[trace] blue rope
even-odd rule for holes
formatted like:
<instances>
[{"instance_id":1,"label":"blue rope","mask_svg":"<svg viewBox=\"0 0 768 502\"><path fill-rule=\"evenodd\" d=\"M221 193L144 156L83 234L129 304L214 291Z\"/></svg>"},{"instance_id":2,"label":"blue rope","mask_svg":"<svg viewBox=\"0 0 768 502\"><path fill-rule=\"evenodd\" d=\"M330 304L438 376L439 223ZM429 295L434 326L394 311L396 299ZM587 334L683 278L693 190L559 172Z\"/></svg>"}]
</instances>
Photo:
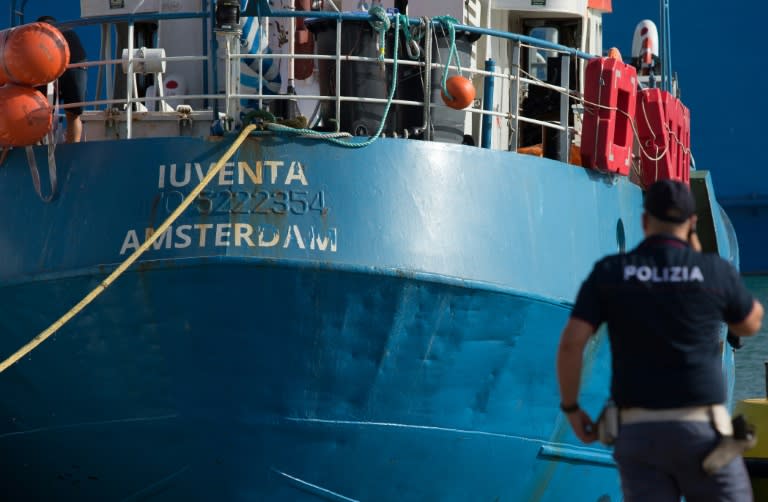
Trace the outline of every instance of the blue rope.
<instances>
[{"instance_id":1,"label":"blue rope","mask_svg":"<svg viewBox=\"0 0 768 502\"><path fill-rule=\"evenodd\" d=\"M374 136L364 142L354 142L342 140L311 129L298 129L275 123L266 123L266 128L271 132L314 137L348 148L362 148L370 145L379 138L385 126L397 85L398 65L399 33L402 17L404 20L403 25L407 30L408 24L408 18L404 15L397 15L395 19L395 27L393 65L393 76L387 102L380 125ZM380 35L380 48L379 60L384 60L386 33L391 24L384 8L380 6L373 6L368 13L374 18L368 22ZM381 19L386 19L386 23Z\"/></svg>"},{"instance_id":2,"label":"blue rope","mask_svg":"<svg viewBox=\"0 0 768 502\"><path fill-rule=\"evenodd\" d=\"M448 92L447 83L448 74L451 62L454 56L459 70L459 74L461 74L461 64L455 41L455 25L459 21L450 16L438 16L433 19L440 23L448 30L450 41L450 47L449 56L443 73L442 88L443 93L452 100L455 98Z\"/></svg>"}]
</instances>

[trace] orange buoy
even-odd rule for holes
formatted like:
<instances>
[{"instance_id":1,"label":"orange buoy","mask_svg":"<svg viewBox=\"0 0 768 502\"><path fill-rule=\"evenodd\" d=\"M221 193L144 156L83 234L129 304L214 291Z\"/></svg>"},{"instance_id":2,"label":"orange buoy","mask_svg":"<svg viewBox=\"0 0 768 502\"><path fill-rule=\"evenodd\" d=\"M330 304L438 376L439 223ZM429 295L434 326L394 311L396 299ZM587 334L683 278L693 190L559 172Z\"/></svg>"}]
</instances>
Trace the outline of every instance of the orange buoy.
<instances>
[{"instance_id":1,"label":"orange buoy","mask_svg":"<svg viewBox=\"0 0 768 502\"><path fill-rule=\"evenodd\" d=\"M608 52L608 56L606 57L610 58L615 59L619 61L622 61L622 57L620 52L618 48L614 47L611 47Z\"/></svg>"},{"instance_id":2,"label":"orange buoy","mask_svg":"<svg viewBox=\"0 0 768 502\"><path fill-rule=\"evenodd\" d=\"M52 124L52 107L44 95L35 89L11 84L0 87L0 146L23 146L32 145L38 142L50 131Z\"/></svg>"},{"instance_id":3,"label":"orange buoy","mask_svg":"<svg viewBox=\"0 0 768 502\"><path fill-rule=\"evenodd\" d=\"M0 82L12 83L20 85L33 86L44 85L57 79L65 70L70 58L69 46L61 32L56 28L48 23L36 22L0 31Z\"/></svg>"},{"instance_id":4,"label":"orange buoy","mask_svg":"<svg viewBox=\"0 0 768 502\"><path fill-rule=\"evenodd\" d=\"M444 91L441 91L441 96L445 104L449 107L459 110L463 109L470 105L474 100L476 91L470 80L460 75L455 75L448 78L446 82L446 88L451 97L447 96Z\"/></svg>"}]
</instances>

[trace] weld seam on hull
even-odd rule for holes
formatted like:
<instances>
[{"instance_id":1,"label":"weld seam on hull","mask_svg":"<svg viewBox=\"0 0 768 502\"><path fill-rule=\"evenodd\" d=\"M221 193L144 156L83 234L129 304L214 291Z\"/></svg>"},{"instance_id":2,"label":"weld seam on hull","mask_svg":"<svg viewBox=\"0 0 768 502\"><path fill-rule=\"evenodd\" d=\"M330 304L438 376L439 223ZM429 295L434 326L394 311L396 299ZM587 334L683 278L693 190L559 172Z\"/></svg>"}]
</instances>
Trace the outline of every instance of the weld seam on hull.
<instances>
[{"instance_id":1,"label":"weld seam on hull","mask_svg":"<svg viewBox=\"0 0 768 502\"><path fill-rule=\"evenodd\" d=\"M300 269L310 269L314 271L333 271L416 280L420 282L431 283L520 297L535 302L555 306L568 310L572 309L573 301L557 298L549 298L496 284L483 281L462 279L458 277L428 272L410 271L394 268L380 268L340 263L317 262L304 260L282 259L255 257L210 256L178 259L165 259L137 262L145 266L154 266L156 270L165 270L159 267L166 263L174 264L164 269L174 269L218 262L224 265L236 265L241 264ZM0 288L10 287L38 282L84 277L108 275L118 265L112 264L73 270L65 272L46 274L4 281L0 281ZM125 273L137 272L134 267Z\"/></svg>"},{"instance_id":2,"label":"weld seam on hull","mask_svg":"<svg viewBox=\"0 0 768 502\"><path fill-rule=\"evenodd\" d=\"M178 418L178 415L175 414L171 415L163 415L155 417L145 417L122 419L117 419L100 421L86 422L70 424L58 425L50 427L42 427L21 431L17 431L0 434L0 440L11 437L38 433L85 427L106 425L154 421L167 420Z\"/></svg>"},{"instance_id":3,"label":"weld seam on hull","mask_svg":"<svg viewBox=\"0 0 768 502\"><path fill-rule=\"evenodd\" d=\"M331 501L338 502L360 502L359 500L350 498L345 496L301 479L273 468L273 471L283 476L291 481L294 486L303 491L305 491Z\"/></svg>"},{"instance_id":4,"label":"weld seam on hull","mask_svg":"<svg viewBox=\"0 0 768 502\"><path fill-rule=\"evenodd\" d=\"M186 465L180 469L149 485L123 499L122 502L131 502L140 500L144 500L148 497L167 487L167 484L188 470L190 466Z\"/></svg>"},{"instance_id":5,"label":"weld seam on hull","mask_svg":"<svg viewBox=\"0 0 768 502\"><path fill-rule=\"evenodd\" d=\"M361 421L337 420L309 418L286 417L286 420L297 422L325 424L332 425L347 425L376 427L399 428L454 433L492 437L517 440L536 443L547 444L548 441L540 439L508 434L492 432L451 428L435 426L383 422Z\"/></svg>"}]
</instances>

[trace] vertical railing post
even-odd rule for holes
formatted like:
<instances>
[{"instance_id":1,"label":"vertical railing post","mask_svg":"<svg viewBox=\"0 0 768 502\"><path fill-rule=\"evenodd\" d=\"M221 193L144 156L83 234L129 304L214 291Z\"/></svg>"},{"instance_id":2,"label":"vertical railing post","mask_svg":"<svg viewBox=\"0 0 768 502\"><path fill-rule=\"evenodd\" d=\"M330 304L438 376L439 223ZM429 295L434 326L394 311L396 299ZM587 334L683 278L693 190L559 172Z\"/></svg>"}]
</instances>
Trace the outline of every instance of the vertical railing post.
<instances>
[{"instance_id":1,"label":"vertical railing post","mask_svg":"<svg viewBox=\"0 0 768 502\"><path fill-rule=\"evenodd\" d=\"M231 41L229 37L224 37L225 55L225 116L232 119L231 98L232 74Z\"/></svg>"},{"instance_id":2,"label":"vertical railing post","mask_svg":"<svg viewBox=\"0 0 768 502\"><path fill-rule=\"evenodd\" d=\"M115 70L115 65L113 63L106 66L99 65L99 75L104 75L105 87L104 97L108 100L114 99L114 88L113 81ZM101 56L102 60L108 60L113 59L112 40L112 24L101 24L102 40L102 51ZM114 103L106 104L106 109L111 109L115 106ZM97 84L97 96L101 96L99 87Z\"/></svg>"},{"instance_id":3,"label":"vertical railing post","mask_svg":"<svg viewBox=\"0 0 768 502\"><path fill-rule=\"evenodd\" d=\"M221 94L219 68L219 60L218 55L220 49L218 43L218 39L215 33L215 27L216 25L214 12L212 10L211 17L211 26L210 49L211 59L213 62L211 66L211 81L213 85L213 93L217 96L213 98L212 103L214 115L218 120L219 114L219 109L221 105L218 95Z\"/></svg>"},{"instance_id":4,"label":"vertical railing post","mask_svg":"<svg viewBox=\"0 0 768 502\"><path fill-rule=\"evenodd\" d=\"M209 43L208 39L210 30L212 26L212 3L210 0L203 0L203 13L207 14L201 18L202 44L201 48L204 56L208 56L209 52ZM203 94L207 96L210 92L209 77L209 71L210 59L206 58L202 63L203 86ZM208 108L209 102L208 98L203 99L203 107ZM214 53L211 49L210 53ZM158 90L160 87L158 83ZM209 20L211 25L209 25ZM157 106L159 107L159 102Z\"/></svg>"},{"instance_id":5,"label":"vertical railing post","mask_svg":"<svg viewBox=\"0 0 768 502\"><path fill-rule=\"evenodd\" d=\"M335 76L335 89L336 93L335 98L336 98L335 105L335 115L337 122L337 127L341 127L341 50L341 38L342 22L341 18L337 18L336 41L336 45Z\"/></svg>"},{"instance_id":6,"label":"vertical railing post","mask_svg":"<svg viewBox=\"0 0 768 502\"><path fill-rule=\"evenodd\" d=\"M237 29L228 34L227 43L227 57L230 62L228 76L229 74L228 96L227 115L238 121L241 109L240 98L236 96L241 94L240 80L241 59L239 58L240 52L240 33Z\"/></svg>"},{"instance_id":7,"label":"vertical railing post","mask_svg":"<svg viewBox=\"0 0 768 502\"><path fill-rule=\"evenodd\" d=\"M126 139L131 139L132 135L132 100L134 77L133 79L134 64L133 60L134 44L134 22L132 18L129 20L128 31L127 50L128 62L126 76Z\"/></svg>"},{"instance_id":8,"label":"vertical railing post","mask_svg":"<svg viewBox=\"0 0 768 502\"><path fill-rule=\"evenodd\" d=\"M494 107L494 75L486 75L484 78L483 103L483 110L489 112L493 111ZM489 114L484 114L482 120L482 135L481 144L482 148L489 149L492 147L492 136L493 116ZM496 72L496 62L492 59L487 59L485 63L485 71L492 73Z\"/></svg>"},{"instance_id":9,"label":"vertical railing post","mask_svg":"<svg viewBox=\"0 0 768 502\"><path fill-rule=\"evenodd\" d=\"M267 48L261 46L262 40L266 40L268 45L268 41L270 40L269 25L269 18L265 17L261 17L258 21L260 25L258 33L259 40L258 41L258 54L259 77L258 81L259 107L260 111L264 109L263 96L264 95L263 86L264 78L261 77L264 75L263 67L264 61L264 56L267 52Z\"/></svg>"},{"instance_id":10,"label":"vertical railing post","mask_svg":"<svg viewBox=\"0 0 768 502\"><path fill-rule=\"evenodd\" d=\"M561 57L561 77L560 85L565 91L561 93L560 102L560 123L564 130L560 132L559 151L559 160L566 163L569 161L570 145L569 115L570 113L570 55L564 52Z\"/></svg>"},{"instance_id":11,"label":"vertical railing post","mask_svg":"<svg viewBox=\"0 0 768 502\"><path fill-rule=\"evenodd\" d=\"M432 99L432 66L433 50L432 41L433 26L430 20L425 20L425 43L424 80L423 84L425 92L423 107L423 135L425 141L432 141L431 107ZM436 49L439 51L439 47Z\"/></svg>"},{"instance_id":12,"label":"vertical railing post","mask_svg":"<svg viewBox=\"0 0 768 502\"><path fill-rule=\"evenodd\" d=\"M510 136L509 143L511 151L517 151L519 132L519 113L520 101L519 97L520 89L520 72L521 46L519 41L514 41L512 47L512 66L510 74L512 79L510 85L510 96L509 105L510 115L509 119L510 123Z\"/></svg>"}]
</instances>

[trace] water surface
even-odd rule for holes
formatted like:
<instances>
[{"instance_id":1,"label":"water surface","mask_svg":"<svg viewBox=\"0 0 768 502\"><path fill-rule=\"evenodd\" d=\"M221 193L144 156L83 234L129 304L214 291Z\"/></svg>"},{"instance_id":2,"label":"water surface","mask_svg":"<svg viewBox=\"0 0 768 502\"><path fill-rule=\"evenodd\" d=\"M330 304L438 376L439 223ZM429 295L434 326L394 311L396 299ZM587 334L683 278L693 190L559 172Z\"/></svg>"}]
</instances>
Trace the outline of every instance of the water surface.
<instances>
[{"instance_id":1,"label":"water surface","mask_svg":"<svg viewBox=\"0 0 768 502\"><path fill-rule=\"evenodd\" d=\"M736 352L736 374L735 399L739 400L752 397L765 397L765 391L764 362L768 360L768 321L764 321L762 330L756 336L744 339L744 347ZM768 276L748 276L744 278L748 287L764 306L768 308Z\"/></svg>"}]
</instances>

